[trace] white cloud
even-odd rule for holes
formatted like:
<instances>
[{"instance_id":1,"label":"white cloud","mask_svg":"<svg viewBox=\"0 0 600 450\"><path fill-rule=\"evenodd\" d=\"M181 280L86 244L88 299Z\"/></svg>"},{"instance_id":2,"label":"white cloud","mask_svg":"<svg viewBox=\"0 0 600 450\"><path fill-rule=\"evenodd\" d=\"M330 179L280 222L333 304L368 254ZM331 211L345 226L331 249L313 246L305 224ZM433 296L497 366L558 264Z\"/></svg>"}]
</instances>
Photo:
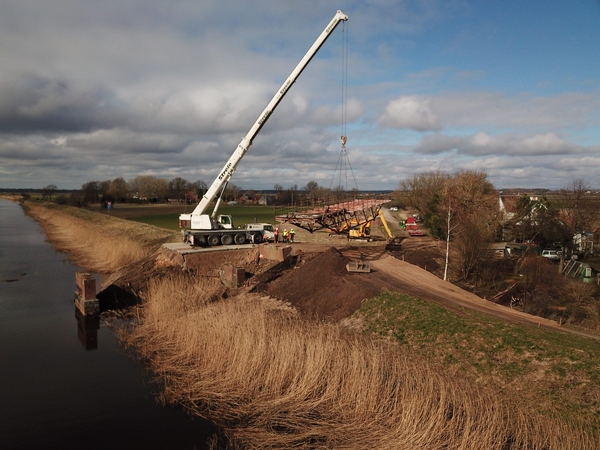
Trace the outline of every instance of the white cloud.
<instances>
[{"instance_id":1,"label":"white cloud","mask_svg":"<svg viewBox=\"0 0 600 450\"><path fill-rule=\"evenodd\" d=\"M513 94L504 94L500 92L463 92L449 95L438 95L431 102L431 107L434 113L438 116L445 127L470 126L504 128L523 130L535 127L548 132L556 128L563 129L567 127L600 126L600 92L584 93L571 92L552 96L535 96L527 93Z\"/></svg>"},{"instance_id":2,"label":"white cloud","mask_svg":"<svg viewBox=\"0 0 600 450\"><path fill-rule=\"evenodd\" d=\"M450 136L437 133L436 134L423 136L418 145L414 148L414 152L421 154L438 154L460 149L464 147L467 141L463 136Z\"/></svg>"},{"instance_id":3,"label":"white cloud","mask_svg":"<svg viewBox=\"0 0 600 450\"><path fill-rule=\"evenodd\" d=\"M379 120L379 124L383 127L400 128L398 129L406 128L419 131L428 131L440 129L440 125L439 120L432 110L431 105L431 100L415 96L403 96L399 98L391 101L387 105L384 112Z\"/></svg>"},{"instance_id":4,"label":"white cloud","mask_svg":"<svg viewBox=\"0 0 600 450\"><path fill-rule=\"evenodd\" d=\"M586 152L584 148L564 140L554 133L538 134L531 136L525 135L507 134L491 135L484 132L479 132L472 136L450 136L442 134L425 135L414 149L415 153L428 154L439 154L447 152L454 152L459 155L480 156L489 155L512 156L561 155L573 153Z\"/></svg>"}]
</instances>

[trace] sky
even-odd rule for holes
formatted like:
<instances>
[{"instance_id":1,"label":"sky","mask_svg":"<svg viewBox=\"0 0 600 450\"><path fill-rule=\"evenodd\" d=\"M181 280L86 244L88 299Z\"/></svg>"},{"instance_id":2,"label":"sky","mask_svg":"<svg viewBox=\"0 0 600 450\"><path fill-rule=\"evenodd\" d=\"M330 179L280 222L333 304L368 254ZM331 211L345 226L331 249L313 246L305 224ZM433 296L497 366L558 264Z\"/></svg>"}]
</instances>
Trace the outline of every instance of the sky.
<instances>
[{"instance_id":1,"label":"sky","mask_svg":"<svg viewBox=\"0 0 600 450\"><path fill-rule=\"evenodd\" d=\"M162 178L212 181L284 81L339 9L350 17L340 24L297 80L253 142L230 182L243 189L273 189L274 185L303 187L312 180L327 188L341 184L348 189L373 190L396 189L400 181L423 172L441 170L452 174L464 170L484 171L496 188L562 188L579 179L600 190L600 0L344 0L336 1L210 0L1 0L0 5L0 188L41 188L51 184L61 189L77 189L87 182L151 175ZM347 135L346 154L342 153L341 134Z\"/></svg>"}]
</instances>

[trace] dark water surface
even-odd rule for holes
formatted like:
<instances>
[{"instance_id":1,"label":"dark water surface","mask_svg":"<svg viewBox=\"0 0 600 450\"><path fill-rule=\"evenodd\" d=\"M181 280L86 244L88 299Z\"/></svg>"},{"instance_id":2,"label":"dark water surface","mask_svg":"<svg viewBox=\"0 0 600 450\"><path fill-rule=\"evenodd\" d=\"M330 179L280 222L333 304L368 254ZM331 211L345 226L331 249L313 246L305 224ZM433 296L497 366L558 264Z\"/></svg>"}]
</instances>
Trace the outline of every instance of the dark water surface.
<instances>
[{"instance_id":1,"label":"dark water surface","mask_svg":"<svg viewBox=\"0 0 600 450\"><path fill-rule=\"evenodd\" d=\"M164 408L155 402L156 386L152 385L140 364L125 353L111 330L101 320L85 322L77 320L73 300L76 268L65 255L54 251L37 223L25 215L18 204L0 198L0 449L206 449L206 438L212 431L204 421L187 415L179 409Z\"/></svg>"}]
</instances>

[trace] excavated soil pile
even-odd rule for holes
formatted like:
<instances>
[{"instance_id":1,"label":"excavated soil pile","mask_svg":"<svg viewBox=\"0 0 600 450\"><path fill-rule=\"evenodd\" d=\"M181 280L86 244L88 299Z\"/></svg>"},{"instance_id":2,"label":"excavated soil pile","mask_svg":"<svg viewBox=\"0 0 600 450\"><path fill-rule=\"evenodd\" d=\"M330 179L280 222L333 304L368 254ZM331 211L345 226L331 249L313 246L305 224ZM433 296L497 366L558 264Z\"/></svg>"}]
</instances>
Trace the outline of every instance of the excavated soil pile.
<instances>
[{"instance_id":1,"label":"excavated soil pile","mask_svg":"<svg viewBox=\"0 0 600 450\"><path fill-rule=\"evenodd\" d=\"M299 258L299 265L295 268L286 272L280 277L270 283L267 291L268 295L290 303L306 316L331 321L338 321L351 315L357 310L364 299L372 297L379 293L379 289L375 287L365 280L364 274L346 272L346 265L348 261L336 248L331 248L311 258Z\"/></svg>"}]
</instances>

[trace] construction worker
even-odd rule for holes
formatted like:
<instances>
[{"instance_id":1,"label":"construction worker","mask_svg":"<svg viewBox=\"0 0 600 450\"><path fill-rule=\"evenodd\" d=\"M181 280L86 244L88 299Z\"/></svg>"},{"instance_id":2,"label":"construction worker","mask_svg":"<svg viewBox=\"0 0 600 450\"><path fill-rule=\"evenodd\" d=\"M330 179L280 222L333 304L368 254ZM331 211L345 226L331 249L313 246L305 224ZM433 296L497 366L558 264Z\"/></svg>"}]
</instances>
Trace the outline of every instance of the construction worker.
<instances>
[{"instance_id":1,"label":"construction worker","mask_svg":"<svg viewBox=\"0 0 600 450\"><path fill-rule=\"evenodd\" d=\"M277 226L274 230L274 243L277 244L279 240L279 232Z\"/></svg>"},{"instance_id":2,"label":"construction worker","mask_svg":"<svg viewBox=\"0 0 600 450\"><path fill-rule=\"evenodd\" d=\"M287 243L288 241L288 233L287 229L284 229L283 234L283 243Z\"/></svg>"},{"instance_id":3,"label":"construction worker","mask_svg":"<svg viewBox=\"0 0 600 450\"><path fill-rule=\"evenodd\" d=\"M293 229L291 229L289 233L290 243L293 243L294 242L295 230Z\"/></svg>"}]
</instances>

